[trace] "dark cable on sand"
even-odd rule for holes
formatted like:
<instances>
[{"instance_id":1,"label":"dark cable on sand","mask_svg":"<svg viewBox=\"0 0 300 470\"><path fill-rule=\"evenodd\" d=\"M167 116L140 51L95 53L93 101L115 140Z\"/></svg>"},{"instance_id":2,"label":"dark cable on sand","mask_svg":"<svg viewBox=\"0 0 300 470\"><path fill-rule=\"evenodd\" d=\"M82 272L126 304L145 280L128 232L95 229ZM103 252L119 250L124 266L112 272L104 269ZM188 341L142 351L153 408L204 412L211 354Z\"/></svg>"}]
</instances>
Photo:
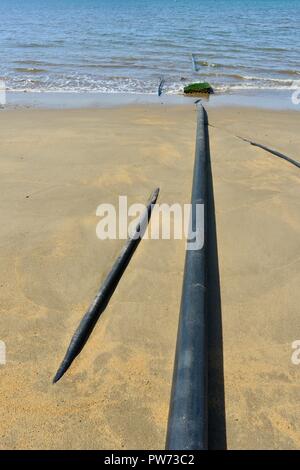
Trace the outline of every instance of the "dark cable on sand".
<instances>
[{"instance_id":1,"label":"dark cable on sand","mask_svg":"<svg viewBox=\"0 0 300 470\"><path fill-rule=\"evenodd\" d=\"M299 168L300 168L300 162L276 150L259 143L255 142L243 137L230 133L230 134L243 141L250 144L251 145L262 149L272 154L273 155L283 159L294 165ZM220 128L211 124L208 125L211 127L217 128L221 129Z\"/></svg>"},{"instance_id":2,"label":"dark cable on sand","mask_svg":"<svg viewBox=\"0 0 300 470\"><path fill-rule=\"evenodd\" d=\"M151 195L144 212L141 217L137 225L134 233L127 241L111 270L104 281L93 302L82 319L75 333L72 338L65 356L52 382L55 383L63 376L79 353L80 353L86 343L96 324L101 314L105 309L134 253L144 234L150 220L152 212L157 200L160 188L156 188Z\"/></svg>"},{"instance_id":3,"label":"dark cable on sand","mask_svg":"<svg viewBox=\"0 0 300 470\"><path fill-rule=\"evenodd\" d=\"M264 150L274 155L287 161L300 168L300 162L289 157L276 150L275 150L263 145L241 137L238 137L241 139L246 142L247 142L253 146L255 146Z\"/></svg>"}]
</instances>

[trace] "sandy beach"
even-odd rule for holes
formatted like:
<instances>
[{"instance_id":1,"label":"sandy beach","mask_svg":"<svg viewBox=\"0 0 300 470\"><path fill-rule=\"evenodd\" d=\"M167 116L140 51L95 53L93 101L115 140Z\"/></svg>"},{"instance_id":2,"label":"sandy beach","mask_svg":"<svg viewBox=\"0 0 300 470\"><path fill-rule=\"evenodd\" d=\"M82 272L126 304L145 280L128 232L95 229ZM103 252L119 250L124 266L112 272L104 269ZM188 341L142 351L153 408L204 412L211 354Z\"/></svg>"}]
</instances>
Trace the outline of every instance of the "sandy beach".
<instances>
[{"instance_id":1,"label":"sandy beach","mask_svg":"<svg viewBox=\"0 0 300 470\"><path fill-rule=\"evenodd\" d=\"M188 204L190 198L195 146L196 106L148 105L105 109L25 109L0 112L0 182L1 186L0 269L0 338L7 347L7 364L0 366L1 399L0 422L0 449L164 449L185 254L185 240L142 240L106 310L102 315L88 343L63 379L53 386L52 379L74 331L123 244L123 240L101 241L96 238L97 206L102 203L117 204L119 195L127 195L130 202L145 203L154 187L161 187L159 202ZM219 264L223 344L219 345L223 352L227 447L231 449L295 449L300 447L300 366L291 364L292 342L300 338L300 245L300 170L295 166L243 141L239 137L253 140L300 160L300 112L226 107L208 109L209 128ZM222 414L222 396L211 403L216 416Z\"/></svg>"}]
</instances>

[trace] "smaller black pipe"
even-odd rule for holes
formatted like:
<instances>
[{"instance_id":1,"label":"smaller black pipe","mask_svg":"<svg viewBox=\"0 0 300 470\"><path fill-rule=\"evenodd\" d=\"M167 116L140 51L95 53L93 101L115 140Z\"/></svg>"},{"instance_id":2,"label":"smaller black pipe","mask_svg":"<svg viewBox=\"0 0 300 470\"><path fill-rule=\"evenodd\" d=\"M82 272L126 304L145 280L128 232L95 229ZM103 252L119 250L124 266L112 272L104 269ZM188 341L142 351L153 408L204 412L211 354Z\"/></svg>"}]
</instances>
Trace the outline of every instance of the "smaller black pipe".
<instances>
[{"instance_id":1,"label":"smaller black pipe","mask_svg":"<svg viewBox=\"0 0 300 470\"><path fill-rule=\"evenodd\" d=\"M244 141L247 142L253 146L260 148L278 157L283 159L296 166L299 168L300 168L300 162L278 151L268 147L262 144L257 143L253 141L244 138L240 138Z\"/></svg>"},{"instance_id":2,"label":"smaller black pipe","mask_svg":"<svg viewBox=\"0 0 300 470\"><path fill-rule=\"evenodd\" d=\"M162 93L164 84L165 82L166 81L162 78L160 81L158 89L158 96L160 97Z\"/></svg>"},{"instance_id":3,"label":"smaller black pipe","mask_svg":"<svg viewBox=\"0 0 300 470\"><path fill-rule=\"evenodd\" d=\"M118 284L131 258L142 238L144 234L151 217L152 210L157 200L159 192L159 187L152 194L147 204L145 211L141 217L133 235L128 239L126 243L101 287L93 302L82 319L72 338L65 356L52 382L56 383L65 373L83 348L93 330L99 317L106 307Z\"/></svg>"},{"instance_id":4,"label":"smaller black pipe","mask_svg":"<svg viewBox=\"0 0 300 470\"><path fill-rule=\"evenodd\" d=\"M196 59L194 54L191 54L193 69L194 72L198 72L199 69L196 63Z\"/></svg>"}]
</instances>

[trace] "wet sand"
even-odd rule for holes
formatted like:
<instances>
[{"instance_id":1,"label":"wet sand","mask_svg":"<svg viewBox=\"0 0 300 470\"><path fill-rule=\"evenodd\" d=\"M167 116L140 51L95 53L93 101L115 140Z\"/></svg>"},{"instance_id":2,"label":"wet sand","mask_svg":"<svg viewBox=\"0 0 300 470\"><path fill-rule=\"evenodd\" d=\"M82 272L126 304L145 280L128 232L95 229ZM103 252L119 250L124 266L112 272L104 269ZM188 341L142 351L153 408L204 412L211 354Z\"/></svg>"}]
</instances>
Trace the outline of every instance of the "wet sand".
<instances>
[{"instance_id":1,"label":"wet sand","mask_svg":"<svg viewBox=\"0 0 300 470\"><path fill-rule=\"evenodd\" d=\"M193 169L196 113L195 106L145 105L108 109L44 110L15 110L0 112L0 176L2 193L0 202L2 221L0 229L0 339L6 342L8 363L1 367L0 449L164 449L184 262L184 241L142 240L106 311L102 315L88 343L63 379L54 386L51 382L73 332L121 248L123 241L99 241L96 236L96 208L101 202L117 203L118 195L128 195L130 202L145 202L156 185L161 188L159 203L189 203ZM299 367L291 364L291 343L300 337L299 294L299 194L300 170L291 164L250 145L235 137L239 135L273 147L299 160L300 139L299 135L300 113L231 108L209 109L211 157L214 187L221 294L227 439L228 448L300 448Z\"/></svg>"}]
</instances>

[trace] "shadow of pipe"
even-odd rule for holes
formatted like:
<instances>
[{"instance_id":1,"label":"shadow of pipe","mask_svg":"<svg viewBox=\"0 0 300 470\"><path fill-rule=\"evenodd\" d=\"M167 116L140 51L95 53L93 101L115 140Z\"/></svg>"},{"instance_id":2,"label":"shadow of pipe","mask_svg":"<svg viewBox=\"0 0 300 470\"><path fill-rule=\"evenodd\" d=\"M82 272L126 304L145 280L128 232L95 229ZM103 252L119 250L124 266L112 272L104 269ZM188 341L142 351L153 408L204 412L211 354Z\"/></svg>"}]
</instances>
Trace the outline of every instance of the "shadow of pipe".
<instances>
[{"instance_id":1,"label":"shadow of pipe","mask_svg":"<svg viewBox=\"0 0 300 470\"><path fill-rule=\"evenodd\" d=\"M208 283L207 300L208 343L208 448L214 450L223 450L227 448L225 406L224 373L223 358L223 342L221 301L219 272L217 239L215 213L214 195L211 162L207 114L205 110L205 127L208 163L207 172L207 212L210 216L207 218L208 250L208 258L207 279Z\"/></svg>"}]
</instances>

